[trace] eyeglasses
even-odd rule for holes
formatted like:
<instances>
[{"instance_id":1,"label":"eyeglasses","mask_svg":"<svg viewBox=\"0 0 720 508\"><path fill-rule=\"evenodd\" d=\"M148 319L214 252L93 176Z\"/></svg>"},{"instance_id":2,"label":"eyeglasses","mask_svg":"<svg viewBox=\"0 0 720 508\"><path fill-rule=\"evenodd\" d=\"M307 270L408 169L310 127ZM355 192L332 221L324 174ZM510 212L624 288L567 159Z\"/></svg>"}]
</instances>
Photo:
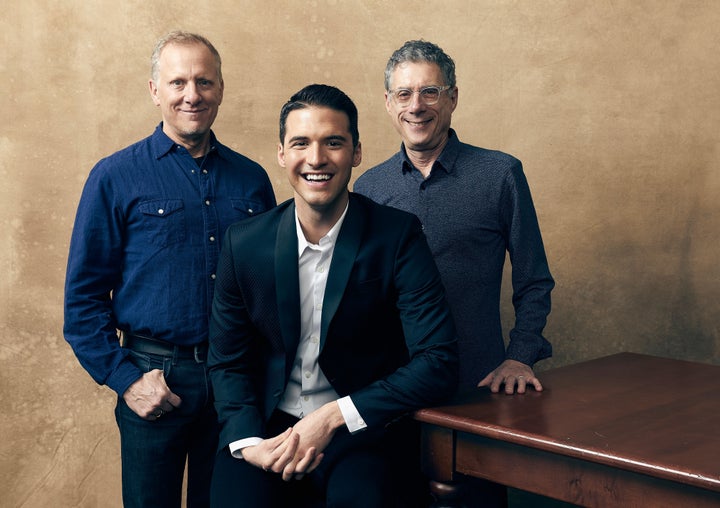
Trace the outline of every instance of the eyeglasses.
<instances>
[{"instance_id":1,"label":"eyeglasses","mask_svg":"<svg viewBox=\"0 0 720 508\"><path fill-rule=\"evenodd\" d=\"M434 105L439 101L441 93L451 88L450 86L427 86L418 90L414 90L403 88L388 91L388 93L398 105L405 106L410 104L415 93L418 93L421 101L426 105Z\"/></svg>"}]
</instances>

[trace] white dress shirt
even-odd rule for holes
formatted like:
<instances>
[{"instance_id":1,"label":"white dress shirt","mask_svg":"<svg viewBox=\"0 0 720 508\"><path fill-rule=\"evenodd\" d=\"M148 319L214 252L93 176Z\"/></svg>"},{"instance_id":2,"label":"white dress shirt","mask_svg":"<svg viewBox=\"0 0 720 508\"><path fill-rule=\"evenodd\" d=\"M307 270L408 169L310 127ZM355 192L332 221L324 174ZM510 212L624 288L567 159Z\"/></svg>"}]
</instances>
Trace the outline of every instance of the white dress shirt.
<instances>
[{"instance_id":1,"label":"white dress shirt","mask_svg":"<svg viewBox=\"0 0 720 508\"><path fill-rule=\"evenodd\" d=\"M352 433L365 429L366 425L349 396L340 399L319 366L320 336L323 304L326 285L336 241L347 211L347 206L339 220L317 244L311 244L306 240L295 211L295 218L298 243L298 265L301 319L300 338L288 385L278 405L278 409L301 419L330 401L337 401L348 430ZM235 441L229 445L233 456L242 458L241 449L262 442L260 438L253 437Z\"/></svg>"}]
</instances>

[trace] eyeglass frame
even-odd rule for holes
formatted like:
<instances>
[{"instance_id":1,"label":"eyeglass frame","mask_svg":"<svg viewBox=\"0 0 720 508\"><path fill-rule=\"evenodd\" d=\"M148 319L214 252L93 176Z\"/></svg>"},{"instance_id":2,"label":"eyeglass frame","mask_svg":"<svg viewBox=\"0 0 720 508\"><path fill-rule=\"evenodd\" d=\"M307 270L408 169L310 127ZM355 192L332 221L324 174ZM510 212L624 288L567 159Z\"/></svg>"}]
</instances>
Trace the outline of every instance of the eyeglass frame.
<instances>
[{"instance_id":1,"label":"eyeglass frame","mask_svg":"<svg viewBox=\"0 0 720 508\"><path fill-rule=\"evenodd\" d=\"M424 86L418 90L414 90L407 88L399 88L387 91L388 95L399 105L408 106L412 101L412 97L417 93L420 98L422 103L428 106L434 105L438 103L442 93L455 87L448 85L439 86L437 85ZM423 97L422 93L429 89L436 89L438 92L438 99L434 102L427 102ZM403 103L397 100L397 93L403 91L412 93L411 94L407 102Z\"/></svg>"}]
</instances>

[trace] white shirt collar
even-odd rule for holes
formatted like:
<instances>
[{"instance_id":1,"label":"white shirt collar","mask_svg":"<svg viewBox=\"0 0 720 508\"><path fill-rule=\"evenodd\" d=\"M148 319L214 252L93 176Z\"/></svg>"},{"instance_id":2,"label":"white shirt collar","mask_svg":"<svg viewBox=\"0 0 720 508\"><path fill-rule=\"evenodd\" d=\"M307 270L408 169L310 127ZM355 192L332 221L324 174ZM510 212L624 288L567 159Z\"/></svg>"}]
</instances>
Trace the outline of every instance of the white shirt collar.
<instances>
[{"instance_id":1,"label":"white shirt collar","mask_svg":"<svg viewBox=\"0 0 720 508\"><path fill-rule=\"evenodd\" d=\"M318 245L329 242L334 244L338 235L349 207L349 200L341 216L325 236L322 237ZM302 230L297 213L297 208L295 208L295 216L296 232L298 240L298 256L300 256L308 246L312 246L315 245L307 241Z\"/></svg>"}]
</instances>

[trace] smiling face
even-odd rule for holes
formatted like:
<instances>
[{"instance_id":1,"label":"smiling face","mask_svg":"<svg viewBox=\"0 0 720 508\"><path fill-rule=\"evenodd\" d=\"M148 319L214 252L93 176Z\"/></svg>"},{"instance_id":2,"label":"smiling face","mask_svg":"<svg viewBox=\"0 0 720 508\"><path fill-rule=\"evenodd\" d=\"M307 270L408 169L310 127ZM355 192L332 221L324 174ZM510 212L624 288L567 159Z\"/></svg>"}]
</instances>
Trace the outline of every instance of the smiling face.
<instances>
[{"instance_id":1,"label":"smiling face","mask_svg":"<svg viewBox=\"0 0 720 508\"><path fill-rule=\"evenodd\" d=\"M386 108L392 119L393 125L402 138L406 148L409 152L423 152L423 158L428 158L428 152L436 157L440 154L447 140L453 111L457 105L458 94L457 86L441 93L439 101L434 105L425 105L418 93L414 93L410 103L403 106L396 103L390 94L386 93ZM444 78L439 66L435 63L406 61L395 67L389 84L391 90L402 88L416 91L428 86L445 86Z\"/></svg>"},{"instance_id":2,"label":"smiling face","mask_svg":"<svg viewBox=\"0 0 720 508\"><path fill-rule=\"evenodd\" d=\"M290 111L285 122L285 135L282 143L278 145L278 161L281 167L286 169L288 179L294 190L295 204L300 218L311 217L315 220L334 222L341 216L348 199L348 185L353 167L357 167L362 160L360 143L354 148L349 126L349 120L346 113L326 107L318 106L308 106Z\"/></svg>"},{"instance_id":3,"label":"smiling face","mask_svg":"<svg viewBox=\"0 0 720 508\"><path fill-rule=\"evenodd\" d=\"M163 121L163 131L175 142L186 147L192 152L209 139L210 129L217 115L223 96L223 83L218 74L217 63L209 49L203 44L197 43L187 44L171 43L164 48L160 56L156 80L150 80L149 85L151 95L155 104L160 108Z\"/></svg>"}]
</instances>

